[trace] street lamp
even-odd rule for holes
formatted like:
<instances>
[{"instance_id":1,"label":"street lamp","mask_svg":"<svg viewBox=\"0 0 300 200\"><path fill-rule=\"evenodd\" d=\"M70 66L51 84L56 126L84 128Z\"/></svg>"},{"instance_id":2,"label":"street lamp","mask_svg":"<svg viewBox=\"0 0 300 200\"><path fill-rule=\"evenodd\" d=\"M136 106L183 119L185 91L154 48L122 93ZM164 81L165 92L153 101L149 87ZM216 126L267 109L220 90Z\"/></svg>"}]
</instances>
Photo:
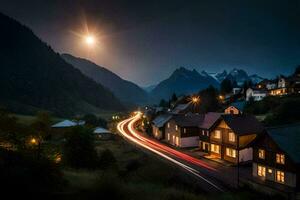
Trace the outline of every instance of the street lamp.
<instances>
[{"instance_id":1,"label":"street lamp","mask_svg":"<svg viewBox=\"0 0 300 200\"><path fill-rule=\"evenodd\" d=\"M200 100L200 97L198 96L193 96L192 98L191 96L191 101L190 102L195 105L199 104Z\"/></svg>"},{"instance_id":2,"label":"street lamp","mask_svg":"<svg viewBox=\"0 0 300 200\"><path fill-rule=\"evenodd\" d=\"M30 141L31 144L36 145L37 144L37 140L34 138L33 137Z\"/></svg>"}]
</instances>

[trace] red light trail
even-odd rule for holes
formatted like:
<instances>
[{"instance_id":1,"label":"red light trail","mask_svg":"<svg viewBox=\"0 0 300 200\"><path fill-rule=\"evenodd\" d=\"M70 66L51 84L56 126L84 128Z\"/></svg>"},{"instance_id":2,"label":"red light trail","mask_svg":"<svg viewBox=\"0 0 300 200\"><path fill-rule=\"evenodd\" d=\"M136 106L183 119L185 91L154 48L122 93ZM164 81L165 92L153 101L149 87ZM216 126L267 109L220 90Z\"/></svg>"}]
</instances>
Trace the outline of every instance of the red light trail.
<instances>
[{"instance_id":1,"label":"red light trail","mask_svg":"<svg viewBox=\"0 0 300 200\"><path fill-rule=\"evenodd\" d=\"M144 136L139 132L135 128L135 124L140 120L142 115L141 113L137 113L136 115L121 122L117 126L118 131L127 139L132 142L156 154L173 163L187 171L192 174L201 179L219 191L224 191L214 183L200 175L198 171L191 167L179 161L179 160L184 161L188 163L193 164L211 171L216 171L216 169L208 165L200 160L166 146L154 140L148 138Z\"/></svg>"}]
</instances>

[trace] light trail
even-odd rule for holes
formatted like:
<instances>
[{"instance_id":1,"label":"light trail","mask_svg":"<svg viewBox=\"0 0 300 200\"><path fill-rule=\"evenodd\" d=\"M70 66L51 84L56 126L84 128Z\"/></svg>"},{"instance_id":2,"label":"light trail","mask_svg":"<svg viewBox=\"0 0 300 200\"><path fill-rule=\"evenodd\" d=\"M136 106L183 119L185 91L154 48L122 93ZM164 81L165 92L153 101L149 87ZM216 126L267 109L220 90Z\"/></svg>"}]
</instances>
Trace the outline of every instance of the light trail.
<instances>
[{"instance_id":1,"label":"light trail","mask_svg":"<svg viewBox=\"0 0 300 200\"><path fill-rule=\"evenodd\" d=\"M133 120L129 123L128 128L132 135L141 140L152 144L156 146L165 152L173 155L189 162L201 167L203 167L207 169L216 171L216 169L206 164L200 160L188 155L181 152L173 149L167 146L161 144L153 140L147 138L138 133L134 128L134 124L139 120L141 114L137 114L137 119Z\"/></svg>"},{"instance_id":2,"label":"light trail","mask_svg":"<svg viewBox=\"0 0 300 200\"><path fill-rule=\"evenodd\" d=\"M139 113L134 116L119 123L117 126L118 131L126 138L130 141L160 156L173 163L201 179L219 191L223 192L223 190L219 187L199 174L198 171L189 166L188 166L161 152L162 151L168 153L167 148L162 148L166 146L162 145L158 145L153 143L153 141L148 141L148 139L139 135L134 128L134 124L139 120L140 120L141 114ZM184 153L178 152L177 150L175 155L174 149L170 154L172 154L181 159L185 160L185 156L184 157L178 156ZM127 127L130 134L126 132L125 128L124 128L127 123ZM194 161L188 159L185 161L191 162L195 164ZM177 155L177 153L181 153L179 154ZM172 148L167 147L170 149ZM183 154L186 155L187 156L189 155Z\"/></svg>"}]
</instances>

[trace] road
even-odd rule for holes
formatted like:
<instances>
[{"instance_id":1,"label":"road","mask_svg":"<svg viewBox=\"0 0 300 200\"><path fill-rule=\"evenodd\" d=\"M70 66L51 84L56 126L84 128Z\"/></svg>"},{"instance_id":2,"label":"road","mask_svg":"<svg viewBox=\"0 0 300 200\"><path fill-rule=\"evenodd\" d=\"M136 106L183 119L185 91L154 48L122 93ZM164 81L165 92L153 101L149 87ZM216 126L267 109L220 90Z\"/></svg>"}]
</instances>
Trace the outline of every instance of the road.
<instances>
[{"instance_id":1,"label":"road","mask_svg":"<svg viewBox=\"0 0 300 200\"><path fill-rule=\"evenodd\" d=\"M228 190L228 189L221 181L216 179L216 174L220 173L218 168L212 167L214 166L208 164L202 160L193 157L169 147L155 140L145 136L135 128L137 123L141 120L142 114L137 112L134 116L122 121L117 125L117 129L123 137L141 147L159 156L173 164L179 167L199 180L199 184L202 188L208 192L224 192Z\"/></svg>"}]
</instances>

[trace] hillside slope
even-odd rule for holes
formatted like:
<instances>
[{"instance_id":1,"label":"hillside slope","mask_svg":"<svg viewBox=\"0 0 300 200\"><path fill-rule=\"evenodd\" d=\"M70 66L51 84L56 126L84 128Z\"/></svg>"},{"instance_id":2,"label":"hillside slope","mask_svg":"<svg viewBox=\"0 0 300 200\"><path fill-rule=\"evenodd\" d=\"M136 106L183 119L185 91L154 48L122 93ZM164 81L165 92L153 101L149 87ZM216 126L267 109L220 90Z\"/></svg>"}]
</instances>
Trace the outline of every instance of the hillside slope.
<instances>
[{"instance_id":1,"label":"hillside slope","mask_svg":"<svg viewBox=\"0 0 300 200\"><path fill-rule=\"evenodd\" d=\"M2 27L0 34L0 88L1 92L0 101L0 105L7 107L13 111L26 113L30 113L40 109L47 110L59 115L71 115L102 110L122 110L123 106L113 94L102 86L84 75L78 70L71 65L67 63L47 45L43 42L28 28L22 25L18 22L0 13L0 27Z\"/></svg>"},{"instance_id":2,"label":"hillside slope","mask_svg":"<svg viewBox=\"0 0 300 200\"><path fill-rule=\"evenodd\" d=\"M129 81L123 79L114 73L103 67L99 66L92 62L88 60L80 58L75 57L69 54L62 54L61 57L67 62L71 64L78 69L84 74L92 79L98 83L102 84L105 87L109 89L125 104L140 104L148 102L148 95L145 91L135 84Z\"/></svg>"}]
</instances>

